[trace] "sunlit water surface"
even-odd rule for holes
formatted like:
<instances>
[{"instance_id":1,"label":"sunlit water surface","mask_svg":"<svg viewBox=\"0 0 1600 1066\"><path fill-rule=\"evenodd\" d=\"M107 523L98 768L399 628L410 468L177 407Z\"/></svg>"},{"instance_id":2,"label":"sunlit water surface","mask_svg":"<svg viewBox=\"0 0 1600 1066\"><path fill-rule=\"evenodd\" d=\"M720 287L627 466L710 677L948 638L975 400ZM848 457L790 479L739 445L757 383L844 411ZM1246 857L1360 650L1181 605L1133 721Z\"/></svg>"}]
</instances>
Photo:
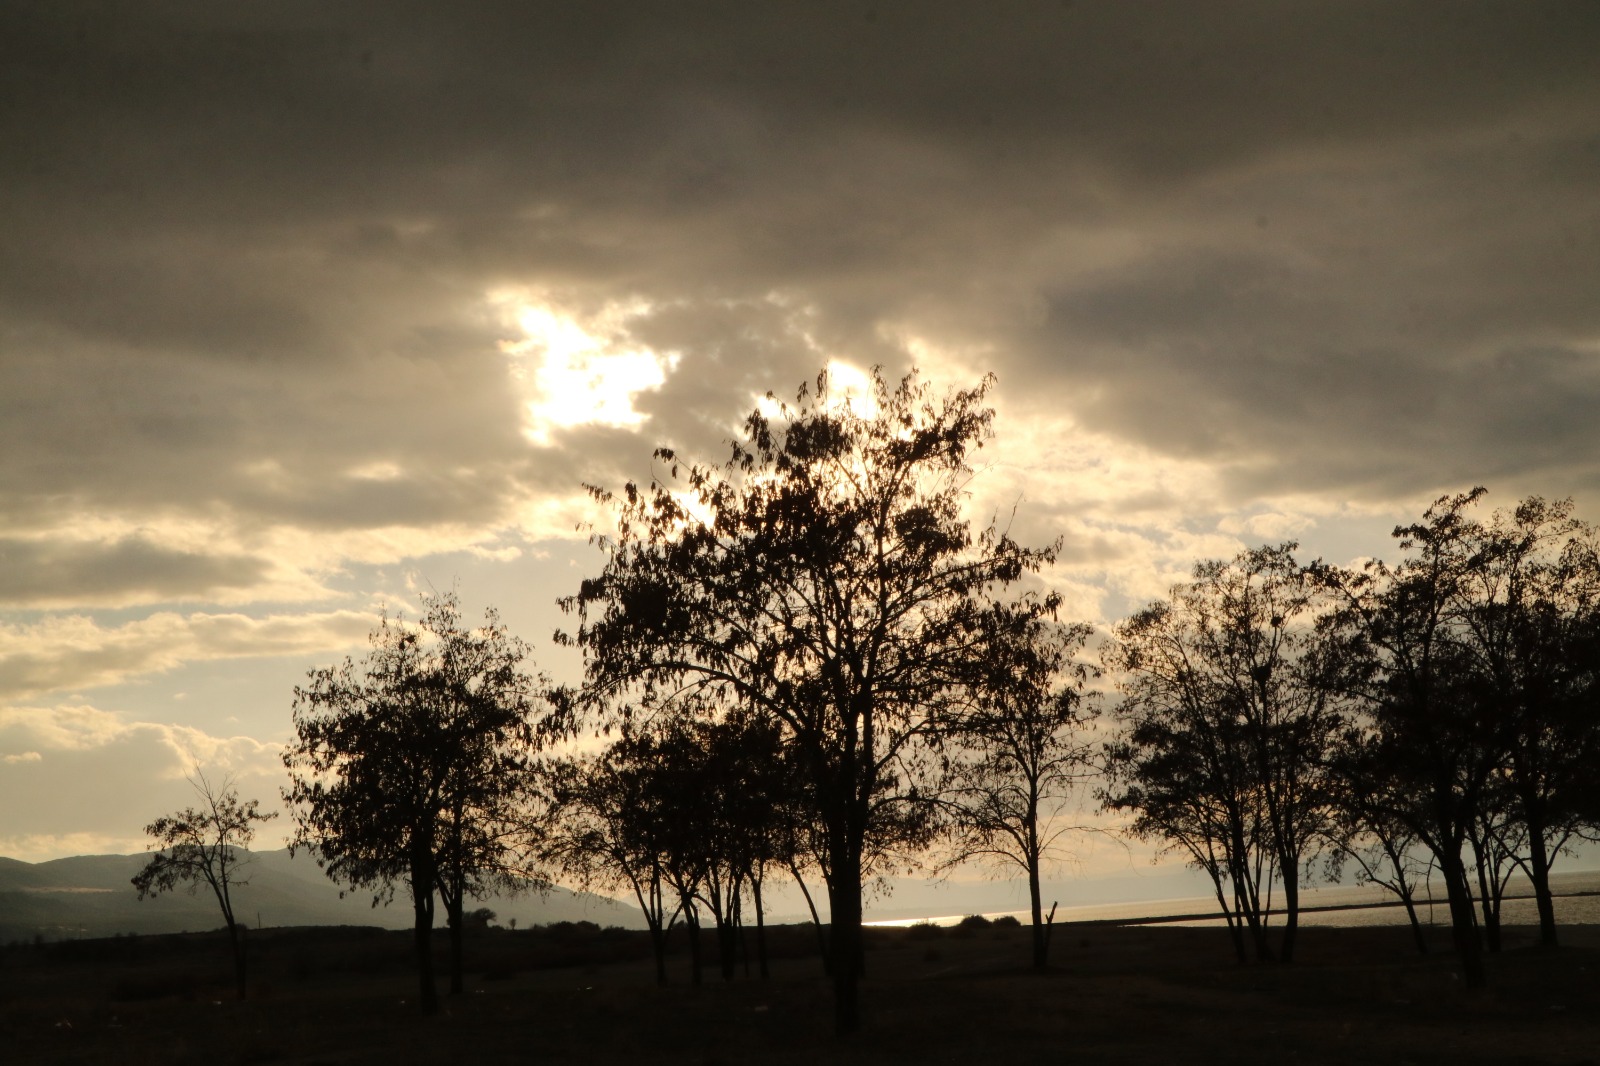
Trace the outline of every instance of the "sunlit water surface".
<instances>
[{"instance_id":1,"label":"sunlit water surface","mask_svg":"<svg viewBox=\"0 0 1600 1066\"><path fill-rule=\"evenodd\" d=\"M1408 919L1392 894L1375 886L1335 885L1301 890L1301 925L1348 926L1403 924ZM1219 913L1215 897L1193 897L1187 898L1058 908L1054 922L1157 920L1182 925L1207 925L1221 922L1219 918L1198 918ZM1561 924L1600 924L1600 870L1552 874L1557 921ZM1507 897L1502 906L1501 921L1508 925L1537 925L1538 917L1530 887L1524 880L1514 879L1507 888ZM1448 924L1449 916L1443 886L1436 883L1416 890L1418 915L1423 923ZM941 915L922 918L879 921L866 924L886 927L907 926L920 923L954 925L965 915ZM989 920L1009 915L1027 924L1030 919L1028 910L986 913ZM1359 906L1372 904L1393 904L1359 909L1319 910L1314 908ZM1282 921L1281 916L1273 915L1273 925Z\"/></svg>"}]
</instances>

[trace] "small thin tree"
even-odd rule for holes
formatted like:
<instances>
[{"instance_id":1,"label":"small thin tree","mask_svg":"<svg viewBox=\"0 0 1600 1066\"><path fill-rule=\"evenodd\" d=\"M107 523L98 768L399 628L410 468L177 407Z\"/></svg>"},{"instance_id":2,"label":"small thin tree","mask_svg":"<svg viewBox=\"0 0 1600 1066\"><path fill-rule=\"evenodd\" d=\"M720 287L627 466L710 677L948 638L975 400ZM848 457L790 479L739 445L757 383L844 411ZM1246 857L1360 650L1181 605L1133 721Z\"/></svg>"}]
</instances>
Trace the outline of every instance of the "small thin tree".
<instances>
[{"instance_id":1,"label":"small thin tree","mask_svg":"<svg viewBox=\"0 0 1600 1066\"><path fill-rule=\"evenodd\" d=\"M658 983L667 983L665 960L667 937L681 910L667 878L666 817L654 771L653 744L635 734L619 738L601 752L584 759L570 758L553 762L544 774L550 809L549 830L540 842L542 859L586 888L631 888L649 929Z\"/></svg>"},{"instance_id":2,"label":"small thin tree","mask_svg":"<svg viewBox=\"0 0 1600 1066\"><path fill-rule=\"evenodd\" d=\"M203 883L212 890L224 918L232 952L238 998L246 998L246 956L244 942L233 911L232 889L249 883L238 875L248 861L247 847L255 834L255 824L277 818L277 812L261 813L256 799L241 802L229 776L215 786L199 770L190 781L202 804L157 819L144 829L159 850L131 881L141 901L186 883L192 895Z\"/></svg>"},{"instance_id":3,"label":"small thin tree","mask_svg":"<svg viewBox=\"0 0 1600 1066\"><path fill-rule=\"evenodd\" d=\"M1093 630L1085 624L1056 624L1043 613L1051 604L994 605L985 625L988 651L973 708L954 733L961 749L952 760L945 801L952 851L944 867L974 859L1025 872L1029 882L1033 966L1040 970L1048 965L1049 925L1042 910L1041 879L1043 868L1054 859L1063 836L1084 828L1064 818L1083 781L1097 773L1095 748L1085 737L1095 714L1086 702L1085 686L1097 670L1074 660Z\"/></svg>"}]
</instances>

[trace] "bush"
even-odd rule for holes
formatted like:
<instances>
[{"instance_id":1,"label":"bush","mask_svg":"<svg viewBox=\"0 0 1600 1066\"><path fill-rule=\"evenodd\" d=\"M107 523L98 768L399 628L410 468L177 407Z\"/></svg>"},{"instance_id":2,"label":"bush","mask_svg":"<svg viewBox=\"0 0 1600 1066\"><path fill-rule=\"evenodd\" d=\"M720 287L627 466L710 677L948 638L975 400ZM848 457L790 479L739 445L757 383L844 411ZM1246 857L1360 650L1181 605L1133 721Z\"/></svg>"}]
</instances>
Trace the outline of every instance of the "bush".
<instances>
[{"instance_id":1,"label":"bush","mask_svg":"<svg viewBox=\"0 0 1600 1066\"><path fill-rule=\"evenodd\" d=\"M969 929L980 929L989 927L992 923L988 918L980 914L973 914L965 917L958 923L958 928Z\"/></svg>"},{"instance_id":2,"label":"bush","mask_svg":"<svg viewBox=\"0 0 1600 1066\"><path fill-rule=\"evenodd\" d=\"M1019 928L1022 924L1018 918L1014 915L1007 914L999 917L993 920L992 925L996 928Z\"/></svg>"}]
</instances>

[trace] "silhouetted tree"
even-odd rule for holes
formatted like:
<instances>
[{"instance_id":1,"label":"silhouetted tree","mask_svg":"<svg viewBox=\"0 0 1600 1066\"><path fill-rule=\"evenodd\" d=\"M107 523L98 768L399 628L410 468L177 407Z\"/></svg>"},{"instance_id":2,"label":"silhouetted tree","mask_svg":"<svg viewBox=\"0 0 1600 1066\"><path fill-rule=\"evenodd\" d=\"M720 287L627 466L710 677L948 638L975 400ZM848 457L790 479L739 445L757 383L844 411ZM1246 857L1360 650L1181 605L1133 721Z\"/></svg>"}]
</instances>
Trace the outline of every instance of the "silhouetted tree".
<instances>
[{"instance_id":1,"label":"silhouetted tree","mask_svg":"<svg viewBox=\"0 0 1600 1066\"><path fill-rule=\"evenodd\" d=\"M1109 807L1135 811L1134 832L1182 847L1211 877L1242 955L1241 929L1249 932L1259 958L1272 955L1265 930L1274 881L1282 882L1285 921L1278 957L1293 959L1302 873L1324 840L1333 797L1328 759L1341 722L1321 675L1321 647L1315 629L1316 591L1292 556L1293 543L1246 551L1230 562L1210 561L1196 565L1193 582L1173 589L1169 600L1157 602L1121 623L1104 651L1108 667L1118 672L1124 697L1118 712L1129 731L1111 750L1121 788L1108 794Z\"/></svg>"},{"instance_id":2,"label":"silhouetted tree","mask_svg":"<svg viewBox=\"0 0 1600 1066\"><path fill-rule=\"evenodd\" d=\"M1094 671L1074 659L1093 630L1085 624L1059 625L1034 607L1050 605L992 605L985 622L983 681L974 690L974 702L953 737L957 747L948 770L947 805L952 852L946 866L976 858L1023 871L1029 882L1033 967L1043 969L1048 963L1049 931L1042 908L1041 875L1046 862L1059 857L1058 845L1065 835L1083 828L1064 820L1068 806L1079 797L1081 783L1098 772L1096 749L1084 735L1095 714L1085 703L1085 687Z\"/></svg>"},{"instance_id":3,"label":"silhouetted tree","mask_svg":"<svg viewBox=\"0 0 1600 1066\"><path fill-rule=\"evenodd\" d=\"M699 849L701 875L697 895L706 905L716 923L721 969L724 979L732 979L736 965L746 893L756 909L756 938L762 976L766 976L763 886L768 866L782 858L781 851L794 838L783 822L794 813L793 776L787 770L779 732L771 720L738 708L708 720L689 722L681 733L691 747L679 759L691 769L684 783L695 793L686 799L694 838L684 846Z\"/></svg>"},{"instance_id":4,"label":"silhouetted tree","mask_svg":"<svg viewBox=\"0 0 1600 1066\"><path fill-rule=\"evenodd\" d=\"M1497 512L1488 524L1465 530L1466 572L1457 609L1491 706L1507 722L1505 763L1491 776L1478 826L1470 835L1479 863L1485 909L1494 901L1494 915L1485 912L1485 929L1497 938L1498 899L1513 865L1525 872L1535 891L1543 945L1554 946L1558 940L1548 875L1559 853L1583 824L1580 795L1600 758L1600 718L1593 711L1600 665L1600 562L1594 530L1571 515L1571 502L1528 497L1510 512Z\"/></svg>"},{"instance_id":5,"label":"silhouetted tree","mask_svg":"<svg viewBox=\"0 0 1600 1066\"><path fill-rule=\"evenodd\" d=\"M256 823L277 818L277 812L260 813L258 800L241 801L227 776L215 786L199 771L191 782L202 804L157 819L144 829L155 840L153 847L160 849L131 880L140 900L168 891L180 884L187 884L192 895L202 883L210 888L220 907L228 933L234 965L237 994L242 1001L246 996L246 952L241 929L233 914L232 889L249 883L238 874L249 861L246 849L254 837Z\"/></svg>"},{"instance_id":6,"label":"silhouetted tree","mask_svg":"<svg viewBox=\"0 0 1600 1066\"><path fill-rule=\"evenodd\" d=\"M454 593L425 598L423 618L412 627L385 615L371 638L373 649L364 661L310 671L308 685L296 688L293 720L296 736L282 756L292 782L284 794L297 822L293 847L308 846L331 878L354 888L374 890L374 905L392 898L396 885L405 884L413 907L421 1010L436 1010L431 947L435 892L440 893L450 919L452 991L459 991L464 899L482 895L493 883L528 884L518 834L528 823L522 812L534 752L557 719L548 714L536 719L536 681L521 669L529 649L505 630L491 609L483 627L463 629Z\"/></svg>"},{"instance_id":7,"label":"silhouetted tree","mask_svg":"<svg viewBox=\"0 0 1600 1066\"><path fill-rule=\"evenodd\" d=\"M637 839L653 843L647 855L677 900L676 913L683 918L690 943L694 982L701 980L700 927L704 913L712 918L722 976L731 980L737 967L745 895L749 895L756 908L758 952L765 973L764 916L761 888L768 866L783 859L782 850L795 838L785 823L794 813L793 775L788 773L776 729L769 720L745 711L682 706L644 721L636 719L610 753L630 760L634 807L606 816ZM627 859L632 853L623 850L617 857Z\"/></svg>"},{"instance_id":8,"label":"silhouetted tree","mask_svg":"<svg viewBox=\"0 0 1600 1066\"><path fill-rule=\"evenodd\" d=\"M991 432L992 412L981 407L989 381L937 403L913 376L891 388L876 371L869 394L853 399L833 393L825 373L799 395L796 409L775 403L750 415L724 466L682 465L669 449L655 453L669 468L666 481L597 497L617 509L617 537L602 542L609 556L603 572L562 605L577 614L591 695L613 705L632 697L649 707L684 698L716 697L771 718L802 769L824 828L838 1030L857 1029L863 873L875 829L896 823L881 816L885 803L924 804L918 785L927 765L927 744L962 698L979 663L977 590L1010 583L1050 556L1020 547L992 528L974 537L962 512L968 455Z\"/></svg>"},{"instance_id":9,"label":"silhouetted tree","mask_svg":"<svg viewBox=\"0 0 1600 1066\"><path fill-rule=\"evenodd\" d=\"M798 866L806 827L816 822L809 809L803 780L796 774L793 760L783 746L781 729L770 719L741 708L725 717L718 725L711 738L719 753L718 761L725 769L722 799L730 814L724 846L731 862L743 870L742 881L755 910L758 969L763 980L770 975L765 930L765 887L773 868L792 870Z\"/></svg>"},{"instance_id":10,"label":"silhouetted tree","mask_svg":"<svg viewBox=\"0 0 1600 1066\"><path fill-rule=\"evenodd\" d=\"M1393 531L1406 557L1393 568L1375 559L1356 572L1327 567L1318 571L1321 580L1341 597L1340 609L1327 617L1325 628L1334 643L1329 680L1354 698L1361 712L1357 724L1373 778L1390 784L1376 796L1388 804L1387 816L1400 820L1430 851L1448 892L1454 942L1468 987L1482 987L1485 974L1468 870L1462 854L1488 794L1490 780L1505 760L1508 722L1488 696L1470 632L1459 611L1476 561L1473 543L1480 531L1466 512L1484 493L1479 489L1438 499L1419 522Z\"/></svg>"},{"instance_id":11,"label":"silhouetted tree","mask_svg":"<svg viewBox=\"0 0 1600 1066\"><path fill-rule=\"evenodd\" d=\"M1418 876L1425 876L1431 864L1420 863L1415 853L1421 842L1406 820L1396 816L1396 790L1406 790L1410 786L1394 777L1393 768L1383 765L1382 754L1371 738L1358 729L1348 729L1335 744L1332 762L1333 801L1332 818L1327 830L1330 847L1330 874L1336 877L1344 859L1356 862L1362 880L1391 891L1403 904L1418 952L1426 954L1429 949L1414 902Z\"/></svg>"},{"instance_id":12,"label":"silhouetted tree","mask_svg":"<svg viewBox=\"0 0 1600 1066\"><path fill-rule=\"evenodd\" d=\"M644 914L651 939L658 983L666 983L665 951L668 933L680 910L667 879L669 821L673 816L655 772L654 741L634 734L620 738L594 757L561 761L550 767L548 788L552 797L550 829L541 846L546 860L588 888L628 886Z\"/></svg>"}]
</instances>

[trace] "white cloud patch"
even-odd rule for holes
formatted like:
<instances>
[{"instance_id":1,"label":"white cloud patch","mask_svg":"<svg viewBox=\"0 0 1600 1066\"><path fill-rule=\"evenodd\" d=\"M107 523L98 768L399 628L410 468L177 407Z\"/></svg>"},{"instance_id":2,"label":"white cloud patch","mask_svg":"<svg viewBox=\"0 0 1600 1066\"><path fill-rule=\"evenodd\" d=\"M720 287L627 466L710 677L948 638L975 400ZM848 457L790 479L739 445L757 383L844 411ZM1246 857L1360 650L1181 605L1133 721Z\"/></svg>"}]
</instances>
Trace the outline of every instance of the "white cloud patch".
<instances>
[{"instance_id":1,"label":"white cloud patch","mask_svg":"<svg viewBox=\"0 0 1600 1066\"><path fill-rule=\"evenodd\" d=\"M490 294L491 305L501 308L522 336L501 342L500 349L513 359L513 373L527 393L525 432L531 442L545 447L554 443L556 430L587 425L636 428L648 417L634 408L634 398L641 392L658 389L680 360L678 352L656 352L633 337L631 323L653 313L650 303L641 299L608 302L592 314L580 316L551 302L547 294L505 291Z\"/></svg>"},{"instance_id":2,"label":"white cloud patch","mask_svg":"<svg viewBox=\"0 0 1600 1066\"><path fill-rule=\"evenodd\" d=\"M1311 516L1271 511L1245 515L1229 515L1219 521L1217 527L1219 531L1237 536L1246 536L1275 541L1288 539L1314 525L1314 520Z\"/></svg>"},{"instance_id":3,"label":"white cloud patch","mask_svg":"<svg viewBox=\"0 0 1600 1066\"><path fill-rule=\"evenodd\" d=\"M24 832L17 823L0 833L0 854L29 861L102 851L141 851L148 843L142 828L156 817L195 802L189 779L198 768L214 779L229 774L244 798L260 799L267 810L278 809L278 789L284 778L277 747L245 736L222 737L180 724L134 721L89 704L0 707L0 756L8 767L0 777L0 809L29 812ZM275 821L266 845L277 846L281 834Z\"/></svg>"},{"instance_id":4,"label":"white cloud patch","mask_svg":"<svg viewBox=\"0 0 1600 1066\"><path fill-rule=\"evenodd\" d=\"M241 614L181 614L163 611L122 625L106 626L85 615L51 616L32 624L0 624L0 699L15 699L52 691L81 691L130 681L199 660L331 653L363 644L375 622L373 615L354 611L338 611L254 618Z\"/></svg>"}]
</instances>

